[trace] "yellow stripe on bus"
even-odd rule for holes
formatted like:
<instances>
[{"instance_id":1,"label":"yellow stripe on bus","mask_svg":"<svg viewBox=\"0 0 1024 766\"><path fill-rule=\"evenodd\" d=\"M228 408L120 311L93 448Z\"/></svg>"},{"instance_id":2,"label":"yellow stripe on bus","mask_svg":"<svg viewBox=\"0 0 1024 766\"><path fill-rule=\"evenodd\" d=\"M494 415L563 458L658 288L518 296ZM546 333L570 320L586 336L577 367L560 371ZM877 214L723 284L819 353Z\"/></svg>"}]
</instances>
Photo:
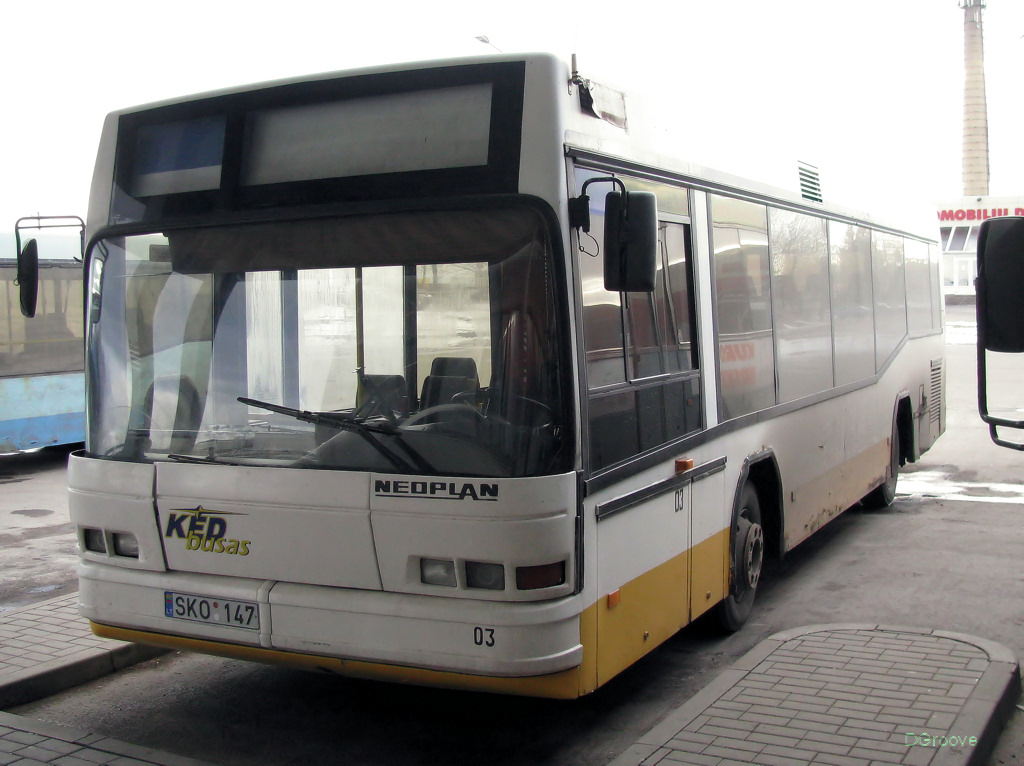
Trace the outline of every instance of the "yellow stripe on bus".
<instances>
[{"instance_id":1,"label":"yellow stripe on bus","mask_svg":"<svg viewBox=\"0 0 1024 766\"><path fill-rule=\"evenodd\" d=\"M620 587L617 604L609 607L609 600L602 596L595 605L597 611L598 685L604 683L676 633L680 629L720 600L724 594L728 571L727 556L729 530L725 529ZM690 588L691 571L694 588Z\"/></svg>"},{"instance_id":2,"label":"yellow stripe on bus","mask_svg":"<svg viewBox=\"0 0 1024 766\"><path fill-rule=\"evenodd\" d=\"M555 674L509 678L460 673L328 657L122 628L91 622L92 632L99 637L307 670L332 673L348 677L444 688L571 700L589 693L677 632L690 620L691 609L695 617L722 598L727 574L728 530L723 530L694 547L622 586L618 604L610 609L604 595L580 614L580 639L584 649L582 665ZM686 596L691 563L695 587L691 607Z\"/></svg>"}]
</instances>

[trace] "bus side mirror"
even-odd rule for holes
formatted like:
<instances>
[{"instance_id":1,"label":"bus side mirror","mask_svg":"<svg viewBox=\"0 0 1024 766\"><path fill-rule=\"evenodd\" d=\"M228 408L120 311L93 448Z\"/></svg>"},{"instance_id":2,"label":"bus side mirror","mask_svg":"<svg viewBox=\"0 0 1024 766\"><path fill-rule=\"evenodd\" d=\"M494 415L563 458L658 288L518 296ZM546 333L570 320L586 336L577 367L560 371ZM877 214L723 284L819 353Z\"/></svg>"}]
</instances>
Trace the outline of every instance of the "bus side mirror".
<instances>
[{"instance_id":1,"label":"bus side mirror","mask_svg":"<svg viewBox=\"0 0 1024 766\"><path fill-rule=\"evenodd\" d=\"M617 191L607 193L605 204L605 228L604 235L605 249L604 272L605 288L612 292L650 292L655 289L658 231L657 202L655 193L635 191L626 193L623 201L623 194Z\"/></svg>"},{"instance_id":2,"label":"bus side mirror","mask_svg":"<svg viewBox=\"0 0 1024 766\"><path fill-rule=\"evenodd\" d=\"M38 247L36 239L29 239L17 254L17 283L19 287L21 312L26 317L30 318L35 317L38 291Z\"/></svg>"},{"instance_id":3,"label":"bus side mirror","mask_svg":"<svg viewBox=\"0 0 1024 766\"><path fill-rule=\"evenodd\" d=\"M985 220L980 227L977 250L978 275L975 281L977 328L978 406L981 419L989 425L990 437L995 444L1024 452L1024 443L999 437L998 428L1024 429L1024 421L994 416L989 413L987 391L987 352L1018 353L1024 352L1024 247L1024 217L1003 217Z\"/></svg>"},{"instance_id":4,"label":"bus side mirror","mask_svg":"<svg viewBox=\"0 0 1024 766\"><path fill-rule=\"evenodd\" d=\"M978 276L976 280L978 338L986 350L1010 353L1024 352L1024 256L1024 216L987 219L982 223L978 240Z\"/></svg>"}]
</instances>

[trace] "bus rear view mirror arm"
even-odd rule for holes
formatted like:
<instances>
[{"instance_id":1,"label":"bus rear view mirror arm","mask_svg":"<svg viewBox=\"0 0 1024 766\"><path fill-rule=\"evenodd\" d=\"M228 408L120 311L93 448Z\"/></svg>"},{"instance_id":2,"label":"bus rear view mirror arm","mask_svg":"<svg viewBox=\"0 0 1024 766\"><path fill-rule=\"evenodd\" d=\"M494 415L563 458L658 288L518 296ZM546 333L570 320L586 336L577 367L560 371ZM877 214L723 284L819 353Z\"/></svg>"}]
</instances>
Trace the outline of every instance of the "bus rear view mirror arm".
<instances>
[{"instance_id":1,"label":"bus rear view mirror arm","mask_svg":"<svg viewBox=\"0 0 1024 766\"><path fill-rule=\"evenodd\" d=\"M604 214L604 280L606 289L613 292L652 292L655 286L658 226L656 194L650 192L628 191L620 179L612 177L587 179L582 186L580 196L570 201L570 219L572 227L590 233L590 198L585 191L590 184L602 182L615 184L621 190L609 192L605 197Z\"/></svg>"},{"instance_id":2,"label":"bus rear view mirror arm","mask_svg":"<svg viewBox=\"0 0 1024 766\"><path fill-rule=\"evenodd\" d=\"M20 306L23 316L30 318L35 317L38 292L38 248L36 239L29 239L23 247L19 247L17 254L17 283L20 295Z\"/></svg>"},{"instance_id":3,"label":"bus rear view mirror arm","mask_svg":"<svg viewBox=\"0 0 1024 766\"><path fill-rule=\"evenodd\" d=\"M989 414L987 392L987 352L1008 353L1024 353L1024 313L1021 309L1021 299L1024 292L1024 217L1005 217L986 220L981 226L978 242L978 276L975 282L977 301L978 400L980 417L990 426L990 436L997 445L1024 451L1024 445L1002 439L997 434L997 427L1024 429L1024 420L1010 420Z\"/></svg>"},{"instance_id":4,"label":"bus rear view mirror arm","mask_svg":"<svg viewBox=\"0 0 1024 766\"><path fill-rule=\"evenodd\" d=\"M39 270L38 244L36 238L29 239L22 245L21 234L24 229L78 228L79 232L79 256L84 256L84 235L85 225L81 218L74 216L31 216L20 218L16 221L15 229L17 264L17 274L16 283L19 288L21 313L28 318L34 318L36 311L38 292Z\"/></svg>"}]
</instances>

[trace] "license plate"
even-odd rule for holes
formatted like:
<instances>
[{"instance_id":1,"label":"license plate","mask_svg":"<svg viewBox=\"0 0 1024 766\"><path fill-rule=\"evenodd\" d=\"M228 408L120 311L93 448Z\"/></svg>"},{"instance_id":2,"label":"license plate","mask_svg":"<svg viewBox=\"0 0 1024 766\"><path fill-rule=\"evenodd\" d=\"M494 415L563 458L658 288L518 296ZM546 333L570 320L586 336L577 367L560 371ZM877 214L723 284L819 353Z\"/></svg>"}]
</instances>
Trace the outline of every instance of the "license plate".
<instances>
[{"instance_id":1,"label":"license plate","mask_svg":"<svg viewBox=\"0 0 1024 766\"><path fill-rule=\"evenodd\" d=\"M165 613L166 617L254 630L259 630L259 613L258 604L254 602L233 600L166 591L165 596Z\"/></svg>"}]
</instances>

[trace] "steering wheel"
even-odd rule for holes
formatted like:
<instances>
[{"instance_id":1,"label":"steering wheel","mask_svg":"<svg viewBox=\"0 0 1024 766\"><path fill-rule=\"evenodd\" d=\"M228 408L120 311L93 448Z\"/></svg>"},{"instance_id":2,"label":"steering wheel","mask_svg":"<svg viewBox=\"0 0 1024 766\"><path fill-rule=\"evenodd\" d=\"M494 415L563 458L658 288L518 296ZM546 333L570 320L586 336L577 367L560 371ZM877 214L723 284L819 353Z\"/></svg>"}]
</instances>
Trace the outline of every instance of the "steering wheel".
<instances>
[{"instance_id":1,"label":"steering wheel","mask_svg":"<svg viewBox=\"0 0 1024 766\"><path fill-rule=\"evenodd\" d=\"M385 417L392 427L398 428L398 421L388 396L374 393L353 412L353 419L363 421L378 415Z\"/></svg>"},{"instance_id":2,"label":"steering wheel","mask_svg":"<svg viewBox=\"0 0 1024 766\"><path fill-rule=\"evenodd\" d=\"M520 410L523 415L531 409L538 412L542 417L534 420L528 424L532 427L546 427L552 425L554 421L554 411L550 406L540 401L526 396L516 395L511 398L509 410ZM518 418L526 425L527 417ZM510 418L510 420L515 420L515 418Z\"/></svg>"},{"instance_id":3,"label":"steering wheel","mask_svg":"<svg viewBox=\"0 0 1024 766\"><path fill-rule=\"evenodd\" d=\"M439 416L450 414L456 417L466 414L470 414L481 420L486 420L486 416L474 407L470 405L461 403L453 403L449 404L443 404L430 407L412 415L403 423L403 427L408 427Z\"/></svg>"}]
</instances>

